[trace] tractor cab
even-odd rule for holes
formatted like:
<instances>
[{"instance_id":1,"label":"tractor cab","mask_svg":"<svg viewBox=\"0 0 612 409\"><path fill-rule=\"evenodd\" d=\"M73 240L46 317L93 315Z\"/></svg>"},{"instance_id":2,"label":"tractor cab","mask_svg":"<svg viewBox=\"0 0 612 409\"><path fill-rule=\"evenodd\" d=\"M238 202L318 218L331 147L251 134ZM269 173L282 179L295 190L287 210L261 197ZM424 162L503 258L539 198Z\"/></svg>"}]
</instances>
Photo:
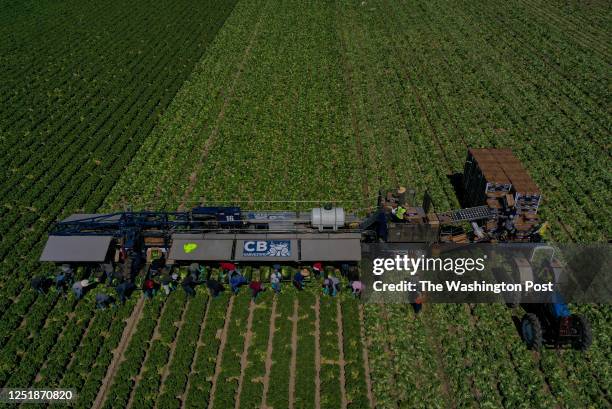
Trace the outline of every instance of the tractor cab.
<instances>
[{"instance_id":1,"label":"tractor cab","mask_svg":"<svg viewBox=\"0 0 612 409\"><path fill-rule=\"evenodd\" d=\"M584 315L572 314L567 304L560 293L554 291L549 303L525 303L521 305L526 312L521 321L521 335L529 349L539 350L543 345L552 345L557 347L568 345L580 350L587 350L592 342L592 337L590 324ZM533 249L529 262L529 268L541 269L539 276L544 277L558 284L566 280L561 263L555 257L555 249L551 246L539 246Z\"/></svg>"}]
</instances>

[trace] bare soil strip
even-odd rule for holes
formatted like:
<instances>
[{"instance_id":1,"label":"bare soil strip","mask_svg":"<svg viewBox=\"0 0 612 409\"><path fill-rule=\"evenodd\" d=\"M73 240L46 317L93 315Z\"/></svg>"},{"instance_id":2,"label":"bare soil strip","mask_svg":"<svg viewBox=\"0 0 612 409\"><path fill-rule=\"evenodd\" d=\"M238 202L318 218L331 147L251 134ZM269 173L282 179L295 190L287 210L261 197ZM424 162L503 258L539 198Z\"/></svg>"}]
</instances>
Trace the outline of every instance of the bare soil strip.
<instances>
[{"instance_id":1,"label":"bare soil strip","mask_svg":"<svg viewBox=\"0 0 612 409\"><path fill-rule=\"evenodd\" d=\"M360 335L362 344L362 351L365 377L367 388L367 396L370 404L370 408L374 409L376 405L374 396L372 390L372 384L368 353L369 342L366 336L365 329L364 325L365 321L363 304L359 304Z\"/></svg>"},{"instance_id":2,"label":"bare soil strip","mask_svg":"<svg viewBox=\"0 0 612 409\"><path fill-rule=\"evenodd\" d=\"M159 325L161 321L162 314L163 314L168 303L164 303L160 311L153 333L152 337L150 341L149 346L146 351L140 368L138 373L134 379L134 384L130 391L130 395L126 407L131 408L133 404L134 395L140 381L141 381L146 362L147 362L149 354L153 341L154 341L160 338L159 329Z\"/></svg>"},{"instance_id":3,"label":"bare soil strip","mask_svg":"<svg viewBox=\"0 0 612 409\"><path fill-rule=\"evenodd\" d=\"M99 409L103 404L107 398L107 394L121 362L125 360L124 354L133 333L141 317L145 301L143 296L141 296L138 301L132 313L128 319L119 344L117 348L113 352L113 358L107 370L105 377L102 382L100 389L91 409Z\"/></svg>"},{"instance_id":4,"label":"bare soil strip","mask_svg":"<svg viewBox=\"0 0 612 409\"><path fill-rule=\"evenodd\" d=\"M342 321L342 313L341 309L340 300L338 299L336 300L337 308L337 315L336 319L338 330L338 336L339 358L338 364L340 368L340 384L341 406L342 408L346 408L348 404L347 400L346 389L346 382L345 367L346 363L344 357L344 353L343 342L344 344Z\"/></svg>"},{"instance_id":5,"label":"bare soil strip","mask_svg":"<svg viewBox=\"0 0 612 409\"><path fill-rule=\"evenodd\" d=\"M247 321L246 333L245 334L243 352L240 359L240 365L241 367L240 376L238 380L238 385L235 398L235 409L240 409L240 397L243 386L244 379L245 373L248 363L248 355L249 349L253 335L252 327L254 312L256 305L252 300L249 306L249 313Z\"/></svg>"},{"instance_id":6,"label":"bare soil strip","mask_svg":"<svg viewBox=\"0 0 612 409\"><path fill-rule=\"evenodd\" d=\"M296 377L297 357L297 345L298 337L297 333L298 313L298 301L296 298L294 301L294 308L293 315L291 319L292 323L292 337L291 341L292 353L290 367L289 390L289 409L293 409L294 407Z\"/></svg>"},{"instance_id":7,"label":"bare soil strip","mask_svg":"<svg viewBox=\"0 0 612 409\"><path fill-rule=\"evenodd\" d=\"M428 339L432 341L434 355L436 360L436 372L439 380L441 380L441 389L445 399L445 401L449 408L456 408L456 403L451 395L452 388L451 387L444 363L444 351L442 350L440 341L432 328L428 325L424 325L425 331Z\"/></svg>"},{"instance_id":8,"label":"bare soil strip","mask_svg":"<svg viewBox=\"0 0 612 409\"><path fill-rule=\"evenodd\" d=\"M321 378L320 380L321 365L320 336L320 296L317 294L315 306L314 305L315 313L315 369L316 373L315 380L315 409L321 409Z\"/></svg>"},{"instance_id":9,"label":"bare soil strip","mask_svg":"<svg viewBox=\"0 0 612 409\"><path fill-rule=\"evenodd\" d=\"M202 149L202 152L189 178L189 183L182 198L179 210L184 210L184 204L189 201L196 184L198 176L198 172L202 167L208 155L210 150L216 141L228 107L235 94L235 89L243 72L247 60L251 53L252 48L258 35L261 24L263 20L264 13L260 12L260 16L252 31L250 38L239 65L235 73L232 83L225 96L223 104L215 121L213 129L210 135L206 140Z\"/></svg>"},{"instance_id":10,"label":"bare soil strip","mask_svg":"<svg viewBox=\"0 0 612 409\"><path fill-rule=\"evenodd\" d=\"M266 355L265 368L265 374L262 381L263 385L263 391L262 398L261 409L267 409L267 395L269 390L270 382L270 377L271 369L273 362L272 356L273 350L273 340L275 331L276 309L277 297L276 299L276 295L273 300L270 319L269 331L269 335Z\"/></svg>"},{"instance_id":11,"label":"bare soil strip","mask_svg":"<svg viewBox=\"0 0 612 409\"><path fill-rule=\"evenodd\" d=\"M222 359L224 350L226 345L227 337L227 333L228 333L235 296L231 296L228 306L224 326L220 338L220 344L219 349L217 355L215 370L211 383L210 397L208 409L213 409L215 395L217 386L217 382L222 368Z\"/></svg>"},{"instance_id":12,"label":"bare soil strip","mask_svg":"<svg viewBox=\"0 0 612 409\"><path fill-rule=\"evenodd\" d=\"M174 339L170 345L170 350L169 354L168 361L163 369L160 384L160 388L158 396L162 394L165 389L165 382L169 374L169 370L173 359L176 348L177 342L182 330L185 320L185 316L190 305L194 298L188 298L188 299L183 308L180 321L178 323L178 329ZM154 407L157 408L157 404L158 400L156 400Z\"/></svg>"},{"instance_id":13,"label":"bare soil strip","mask_svg":"<svg viewBox=\"0 0 612 409\"><path fill-rule=\"evenodd\" d=\"M203 345L201 338L203 333L206 326L208 316L211 305L212 296L209 296L204 317L202 322L200 326L200 330L197 343L195 346L195 351L193 359L191 364L189 373L187 377L187 383L184 391L180 398L181 402L181 409L185 409L185 403L187 394L191 385L191 376L194 371L195 363L197 362L198 356L199 347Z\"/></svg>"}]
</instances>

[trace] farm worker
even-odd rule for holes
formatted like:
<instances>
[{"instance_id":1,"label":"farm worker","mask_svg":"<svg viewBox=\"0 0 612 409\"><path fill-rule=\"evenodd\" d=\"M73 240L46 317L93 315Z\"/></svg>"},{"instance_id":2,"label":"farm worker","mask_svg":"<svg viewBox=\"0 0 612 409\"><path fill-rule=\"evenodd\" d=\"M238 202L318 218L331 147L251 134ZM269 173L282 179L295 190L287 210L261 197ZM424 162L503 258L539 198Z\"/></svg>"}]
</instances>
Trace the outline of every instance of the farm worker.
<instances>
[{"instance_id":1,"label":"farm worker","mask_svg":"<svg viewBox=\"0 0 612 409\"><path fill-rule=\"evenodd\" d=\"M135 285L130 281L123 281L116 286L116 290L122 304L124 304L131 293L135 288Z\"/></svg>"},{"instance_id":2,"label":"farm worker","mask_svg":"<svg viewBox=\"0 0 612 409\"><path fill-rule=\"evenodd\" d=\"M273 273L271 274L270 279L271 285L276 294L280 293L281 289L281 279L282 277L279 271L275 269Z\"/></svg>"},{"instance_id":3,"label":"farm worker","mask_svg":"<svg viewBox=\"0 0 612 409\"><path fill-rule=\"evenodd\" d=\"M331 295L334 296L340 291L340 279L332 274L330 274L328 278L332 287L332 291Z\"/></svg>"},{"instance_id":4,"label":"farm worker","mask_svg":"<svg viewBox=\"0 0 612 409\"><path fill-rule=\"evenodd\" d=\"M155 286L155 282L150 278L146 278L143 284L143 288L145 296L149 298L152 298L154 294Z\"/></svg>"},{"instance_id":5,"label":"farm worker","mask_svg":"<svg viewBox=\"0 0 612 409\"><path fill-rule=\"evenodd\" d=\"M404 220L404 216L406 212L406 210L403 206L399 205L394 205L392 209L392 213L395 218L399 221L403 221Z\"/></svg>"},{"instance_id":6,"label":"farm worker","mask_svg":"<svg viewBox=\"0 0 612 409\"><path fill-rule=\"evenodd\" d=\"M321 262L317 262L313 264L313 270L316 278L318 279L321 275L323 271L323 267Z\"/></svg>"},{"instance_id":7,"label":"farm worker","mask_svg":"<svg viewBox=\"0 0 612 409\"><path fill-rule=\"evenodd\" d=\"M249 285L250 290L251 288L253 301L254 303L259 293L265 290L262 284L259 280L253 280Z\"/></svg>"},{"instance_id":8,"label":"farm worker","mask_svg":"<svg viewBox=\"0 0 612 409\"><path fill-rule=\"evenodd\" d=\"M114 273L114 269L112 263L100 263L100 268L104 274L106 280L101 280L104 281L102 282L107 281L109 285L112 283Z\"/></svg>"},{"instance_id":9,"label":"farm worker","mask_svg":"<svg viewBox=\"0 0 612 409\"><path fill-rule=\"evenodd\" d=\"M301 272L301 271L298 270L295 274L293 278L293 284L297 290L303 290L303 285L304 277Z\"/></svg>"},{"instance_id":10,"label":"farm worker","mask_svg":"<svg viewBox=\"0 0 612 409\"><path fill-rule=\"evenodd\" d=\"M45 292L45 281L44 277L38 276L34 276L31 280L31 284L32 288L40 294L44 294Z\"/></svg>"},{"instance_id":11,"label":"farm worker","mask_svg":"<svg viewBox=\"0 0 612 409\"><path fill-rule=\"evenodd\" d=\"M106 294L102 293L98 293L97 295L96 293L96 308L100 309L104 309L105 308L113 302L112 298Z\"/></svg>"},{"instance_id":12,"label":"farm worker","mask_svg":"<svg viewBox=\"0 0 612 409\"><path fill-rule=\"evenodd\" d=\"M160 280L161 286L167 296L171 291L171 278L168 274L167 272L164 272L160 278Z\"/></svg>"},{"instance_id":13,"label":"farm worker","mask_svg":"<svg viewBox=\"0 0 612 409\"><path fill-rule=\"evenodd\" d=\"M349 276L350 268L349 264L346 263L342 263L341 266L341 274L346 277L348 277Z\"/></svg>"},{"instance_id":14,"label":"farm worker","mask_svg":"<svg viewBox=\"0 0 612 409\"><path fill-rule=\"evenodd\" d=\"M357 298L361 298L361 296L363 289L363 284L361 281L357 280L351 282L352 294Z\"/></svg>"},{"instance_id":15,"label":"farm worker","mask_svg":"<svg viewBox=\"0 0 612 409\"><path fill-rule=\"evenodd\" d=\"M191 263L189 267L189 272L191 275L193 279L197 281L200 267L198 263Z\"/></svg>"},{"instance_id":16,"label":"farm worker","mask_svg":"<svg viewBox=\"0 0 612 409\"><path fill-rule=\"evenodd\" d=\"M331 281L329 278L325 278L323 282L323 292L325 295L329 295L333 293L333 284L332 286Z\"/></svg>"},{"instance_id":17,"label":"farm worker","mask_svg":"<svg viewBox=\"0 0 612 409\"><path fill-rule=\"evenodd\" d=\"M73 271L69 264L64 264L60 267L60 271L56 274L55 281L56 289L61 292L65 292L68 282L72 279Z\"/></svg>"},{"instance_id":18,"label":"farm worker","mask_svg":"<svg viewBox=\"0 0 612 409\"><path fill-rule=\"evenodd\" d=\"M412 306L415 313L415 314L419 314L422 308L423 298L422 294L419 292L416 299L414 303L411 303Z\"/></svg>"},{"instance_id":19,"label":"farm worker","mask_svg":"<svg viewBox=\"0 0 612 409\"><path fill-rule=\"evenodd\" d=\"M85 289L89 284L89 280L85 279L85 280L78 281L73 284L72 289L77 299L78 300L82 298L84 294Z\"/></svg>"},{"instance_id":20,"label":"farm worker","mask_svg":"<svg viewBox=\"0 0 612 409\"><path fill-rule=\"evenodd\" d=\"M221 262L220 265L221 270L223 270L226 274L235 270L236 270L236 266L234 263L226 262Z\"/></svg>"},{"instance_id":21,"label":"farm worker","mask_svg":"<svg viewBox=\"0 0 612 409\"><path fill-rule=\"evenodd\" d=\"M209 288L210 292L213 297L214 298L218 296L220 292L224 291L224 287L221 283L216 280L211 278L206 283L207 287Z\"/></svg>"},{"instance_id":22,"label":"farm worker","mask_svg":"<svg viewBox=\"0 0 612 409\"><path fill-rule=\"evenodd\" d=\"M193 278L191 274L186 277L182 281L181 285L183 289L188 296L195 296L195 292L194 288L197 283Z\"/></svg>"},{"instance_id":23,"label":"farm worker","mask_svg":"<svg viewBox=\"0 0 612 409\"><path fill-rule=\"evenodd\" d=\"M231 276L230 281L230 285L233 293L236 294L238 293L239 289L240 286L247 283L247 279L238 272L236 272Z\"/></svg>"},{"instance_id":24,"label":"farm worker","mask_svg":"<svg viewBox=\"0 0 612 409\"><path fill-rule=\"evenodd\" d=\"M131 277L135 277L139 272L143 263L143 259L141 254L138 252L132 252L131 256L132 262L131 261L130 271Z\"/></svg>"},{"instance_id":25,"label":"farm worker","mask_svg":"<svg viewBox=\"0 0 612 409\"><path fill-rule=\"evenodd\" d=\"M57 273L55 277L55 286L57 291L63 293L65 292L66 286L66 275L64 272L60 270L61 271Z\"/></svg>"}]
</instances>

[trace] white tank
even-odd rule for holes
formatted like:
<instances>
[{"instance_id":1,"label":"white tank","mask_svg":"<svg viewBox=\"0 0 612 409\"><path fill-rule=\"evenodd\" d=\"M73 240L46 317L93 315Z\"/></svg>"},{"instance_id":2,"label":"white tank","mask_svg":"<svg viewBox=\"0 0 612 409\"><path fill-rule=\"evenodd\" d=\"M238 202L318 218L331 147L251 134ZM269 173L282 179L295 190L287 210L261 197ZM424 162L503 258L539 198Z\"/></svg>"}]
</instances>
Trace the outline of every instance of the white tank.
<instances>
[{"instance_id":1,"label":"white tank","mask_svg":"<svg viewBox=\"0 0 612 409\"><path fill-rule=\"evenodd\" d=\"M328 229L330 228L336 231L339 227L343 227L345 223L345 216L343 208L332 208L328 209L322 208L313 208L311 212L311 223L314 228L318 228L319 230Z\"/></svg>"}]
</instances>

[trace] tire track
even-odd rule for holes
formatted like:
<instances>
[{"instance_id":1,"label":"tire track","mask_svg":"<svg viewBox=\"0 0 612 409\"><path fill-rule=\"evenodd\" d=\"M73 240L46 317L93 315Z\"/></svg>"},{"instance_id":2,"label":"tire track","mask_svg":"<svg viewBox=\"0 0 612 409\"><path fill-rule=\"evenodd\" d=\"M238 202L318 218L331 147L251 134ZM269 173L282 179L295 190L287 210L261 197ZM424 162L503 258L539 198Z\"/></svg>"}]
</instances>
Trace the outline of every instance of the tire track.
<instances>
[{"instance_id":1,"label":"tire track","mask_svg":"<svg viewBox=\"0 0 612 409\"><path fill-rule=\"evenodd\" d=\"M236 391L235 400L235 409L240 409L240 396L242 391L244 379L246 368L248 364L248 357L249 349L253 335L252 327L253 323L254 312L255 308L257 308L255 303L252 299L249 306L249 312L247 320L246 332L245 334L243 352L240 359L240 368L241 366L240 375L238 381L238 386Z\"/></svg>"},{"instance_id":2,"label":"tire track","mask_svg":"<svg viewBox=\"0 0 612 409\"><path fill-rule=\"evenodd\" d=\"M206 140L202 148L202 152L198 159L193 171L190 175L188 185L184 193L179 207L179 211L184 210L184 203L188 202L195 187L197 180L199 171L202 167L210 151L218 137L221 126L225 118L225 114L230 104L234 97L236 87L241 77L248 58L258 36L261 25L264 18L263 7L260 10L260 15L258 20L254 27L249 41L233 79L231 85L226 94L221 108L216 118L213 129L210 135Z\"/></svg>"},{"instance_id":3,"label":"tire track","mask_svg":"<svg viewBox=\"0 0 612 409\"><path fill-rule=\"evenodd\" d=\"M160 387L157 395L158 397L162 395L165 389L165 382L169 374L176 347L179 338L185 321L185 316L188 310L190 305L195 300L192 298L188 298L186 303L183 306L183 311L181 315L181 318L178 324L178 329L176 333L175 337L173 341L170 345L170 349L167 363L162 371L162 375L160 381ZM155 403L154 408L157 408L158 398ZM132 389L136 390L136 386Z\"/></svg>"},{"instance_id":4,"label":"tire track","mask_svg":"<svg viewBox=\"0 0 612 409\"><path fill-rule=\"evenodd\" d=\"M293 314L291 319L292 323L292 335L291 340L292 354L290 363L289 386L289 409L293 409L294 407L296 380L297 352L297 339L298 341L297 326L299 317L298 314L298 301L297 297L294 301L294 309Z\"/></svg>"},{"instance_id":5,"label":"tire track","mask_svg":"<svg viewBox=\"0 0 612 409\"><path fill-rule=\"evenodd\" d=\"M315 334L314 334L316 342L315 343L315 369L316 373L315 380L315 409L321 409L321 381L320 377L321 367L321 361L320 338L321 331L320 328L320 296L317 292L316 301L314 306L315 314Z\"/></svg>"},{"instance_id":6,"label":"tire track","mask_svg":"<svg viewBox=\"0 0 612 409\"><path fill-rule=\"evenodd\" d=\"M270 384L270 375L273 362L272 356L273 350L273 342L274 334L276 330L275 326L276 316L276 311L277 297L275 296L273 300L269 328L269 333L268 344L266 353L265 370L265 374L262 381L263 387L261 409L268 409L267 402L267 395L269 390Z\"/></svg>"},{"instance_id":7,"label":"tire track","mask_svg":"<svg viewBox=\"0 0 612 409\"><path fill-rule=\"evenodd\" d=\"M364 368L366 384L367 386L367 395L370 407L370 408L374 409L376 406L375 396L373 395L372 388L371 369L370 369L368 353L369 342L366 336L364 324L365 324L365 321L363 304L359 304L360 335L362 343L362 352Z\"/></svg>"},{"instance_id":8,"label":"tire track","mask_svg":"<svg viewBox=\"0 0 612 409\"><path fill-rule=\"evenodd\" d=\"M208 409L212 409L214 404L214 400L219 376L221 372L222 367L222 363L223 353L225 349L227 339L227 335L231 319L231 315L235 298L236 297L232 295L229 302L227 310L226 317L223 329L220 338L220 344L219 349L217 354L217 358L215 366L215 371L213 377L211 381L210 398L209 402Z\"/></svg>"},{"instance_id":9,"label":"tire track","mask_svg":"<svg viewBox=\"0 0 612 409\"><path fill-rule=\"evenodd\" d=\"M137 325L141 318L145 300L141 295L131 315L128 319L119 344L117 348L114 352L113 358L102 381L101 387L92 406L92 409L100 409L106 400L108 392L121 363L126 359L124 355L126 349Z\"/></svg>"},{"instance_id":10,"label":"tire track","mask_svg":"<svg viewBox=\"0 0 612 409\"><path fill-rule=\"evenodd\" d=\"M209 296L208 299L205 314L201 325L197 343L195 347L196 348L192 362L190 366L190 370L187 376L187 383L184 391L180 398L181 404L181 409L185 409L186 399L187 395L191 385L191 376L194 372L194 368L198 358L199 347L203 345L201 341L202 335L205 329L211 305L212 296Z\"/></svg>"},{"instance_id":11,"label":"tire track","mask_svg":"<svg viewBox=\"0 0 612 409\"><path fill-rule=\"evenodd\" d=\"M336 320L338 331L339 362L338 363L340 371L340 384L341 406L342 408L346 408L348 404L347 402L346 385L346 379L345 368L346 362L344 358L344 337L342 323L343 318L339 298L336 301L337 311Z\"/></svg>"}]
</instances>

